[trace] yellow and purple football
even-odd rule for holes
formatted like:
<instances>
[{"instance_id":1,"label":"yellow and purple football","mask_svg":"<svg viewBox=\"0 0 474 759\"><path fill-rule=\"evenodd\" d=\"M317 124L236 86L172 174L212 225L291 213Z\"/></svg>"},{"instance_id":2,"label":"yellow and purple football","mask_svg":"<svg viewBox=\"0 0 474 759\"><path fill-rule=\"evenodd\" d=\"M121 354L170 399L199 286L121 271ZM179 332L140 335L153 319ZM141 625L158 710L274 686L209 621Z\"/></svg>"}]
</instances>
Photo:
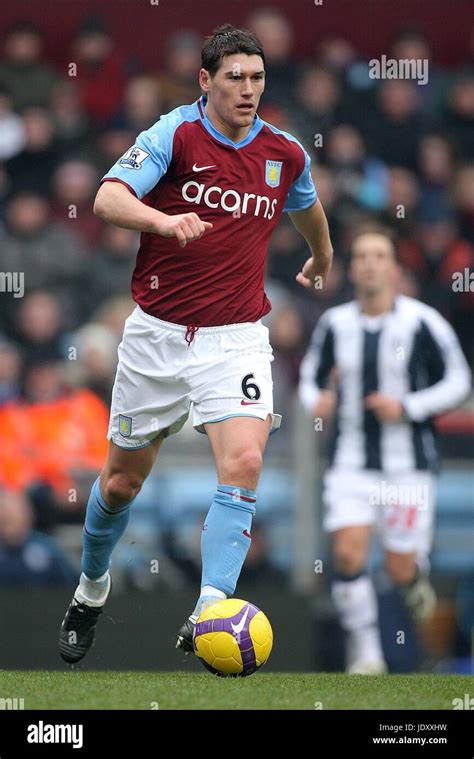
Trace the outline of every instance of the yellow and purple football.
<instances>
[{"instance_id":1,"label":"yellow and purple football","mask_svg":"<svg viewBox=\"0 0 474 759\"><path fill-rule=\"evenodd\" d=\"M240 599L227 599L217 602L206 608L197 620L193 639L195 653L206 668L214 674L221 676L245 677L257 671L269 658L273 643L273 632L268 618L257 606Z\"/></svg>"}]
</instances>

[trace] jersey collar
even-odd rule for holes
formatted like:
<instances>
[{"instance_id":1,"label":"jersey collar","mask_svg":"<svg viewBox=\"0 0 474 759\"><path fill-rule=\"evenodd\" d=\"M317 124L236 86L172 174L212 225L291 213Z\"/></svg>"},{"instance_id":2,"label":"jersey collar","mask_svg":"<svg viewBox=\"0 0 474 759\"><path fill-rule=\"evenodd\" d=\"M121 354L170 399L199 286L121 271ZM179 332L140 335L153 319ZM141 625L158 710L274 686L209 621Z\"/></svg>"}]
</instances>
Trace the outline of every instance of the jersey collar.
<instances>
[{"instance_id":1,"label":"jersey collar","mask_svg":"<svg viewBox=\"0 0 474 759\"><path fill-rule=\"evenodd\" d=\"M246 146L255 138L262 128L264 123L257 114L255 114L253 124L246 138L241 141L236 143L215 128L206 115L205 108L207 101L207 96L203 95L197 101L198 109L203 126L212 136L220 142L238 149Z\"/></svg>"}]
</instances>

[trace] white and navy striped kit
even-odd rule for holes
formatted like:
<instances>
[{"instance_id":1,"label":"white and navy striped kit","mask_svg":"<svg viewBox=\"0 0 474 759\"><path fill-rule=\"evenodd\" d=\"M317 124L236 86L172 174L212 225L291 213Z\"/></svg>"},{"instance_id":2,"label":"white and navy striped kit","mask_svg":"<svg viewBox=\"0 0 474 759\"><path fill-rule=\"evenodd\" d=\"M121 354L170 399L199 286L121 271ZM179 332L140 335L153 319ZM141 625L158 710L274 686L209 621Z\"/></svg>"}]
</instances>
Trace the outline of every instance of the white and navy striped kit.
<instances>
[{"instance_id":1,"label":"white and navy striped kit","mask_svg":"<svg viewBox=\"0 0 474 759\"><path fill-rule=\"evenodd\" d=\"M331 466L354 470L366 469L393 472L405 470L437 470L438 462L432 417L454 407L465 399L471 386L470 371L453 329L437 311L415 299L398 295L392 310L376 317L364 315L357 301L328 309L319 321L301 366L299 394L305 408L313 409L321 389L325 389L334 373L339 398ZM405 419L395 423L380 423L373 412L364 408L364 398L374 390L401 400L405 410Z\"/></svg>"}]
</instances>

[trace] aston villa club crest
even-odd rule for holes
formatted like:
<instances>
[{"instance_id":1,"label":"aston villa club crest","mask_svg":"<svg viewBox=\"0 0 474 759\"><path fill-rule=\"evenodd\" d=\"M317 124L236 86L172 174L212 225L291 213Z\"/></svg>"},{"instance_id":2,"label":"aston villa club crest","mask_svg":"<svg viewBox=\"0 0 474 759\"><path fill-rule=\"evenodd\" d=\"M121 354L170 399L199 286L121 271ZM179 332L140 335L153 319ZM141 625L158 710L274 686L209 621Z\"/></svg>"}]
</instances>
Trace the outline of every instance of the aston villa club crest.
<instances>
[{"instance_id":1,"label":"aston villa club crest","mask_svg":"<svg viewBox=\"0 0 474 759\"><path fill-rule=\"evenodd\" d=\"M275 188L279 186L281 176L282 162L269 160L266 160L266 165L265 180L268 185Z\"/></svg>"},{"instance_id":2,"label":"aston villa club crest","mask_svg":"<svg viewBox=\"0 0 474 759\"><path fill-rule=\"evenodd\" d=\"M119 413L119 431L121 436L126 437L130 437L132 430L132 417L126 416Z\"/></svg>"}]
</instances>

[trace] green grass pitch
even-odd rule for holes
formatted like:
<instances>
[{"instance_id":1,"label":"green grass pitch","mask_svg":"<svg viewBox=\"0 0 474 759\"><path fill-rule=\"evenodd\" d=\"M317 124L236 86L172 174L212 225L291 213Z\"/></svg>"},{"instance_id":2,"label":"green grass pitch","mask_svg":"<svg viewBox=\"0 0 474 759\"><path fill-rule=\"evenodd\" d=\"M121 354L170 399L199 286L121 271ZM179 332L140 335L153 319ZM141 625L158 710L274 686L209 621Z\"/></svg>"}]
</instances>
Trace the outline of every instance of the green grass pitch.
<instances>
[{"instance_id":1,"label":"green grass pitch","mask_svg":"<svg viewBox=\"0 0 474 759\"><path fill-rule=\"evenodd\" d=\"M200 674L176 672L162 673L156 672L44 671L0 671L0 692L16 698L24 698L24 709L135 709L139 710L160 709L226 709L230 710L253 709L287 710L342 709L370 710L387 709L433 709L452 710L454 699L472 691L472 677L441 675L396 675L364 676L318 673L258 673L248 678L229 679L219 678L206 673Z\"/></svg>"}]
</instances>

